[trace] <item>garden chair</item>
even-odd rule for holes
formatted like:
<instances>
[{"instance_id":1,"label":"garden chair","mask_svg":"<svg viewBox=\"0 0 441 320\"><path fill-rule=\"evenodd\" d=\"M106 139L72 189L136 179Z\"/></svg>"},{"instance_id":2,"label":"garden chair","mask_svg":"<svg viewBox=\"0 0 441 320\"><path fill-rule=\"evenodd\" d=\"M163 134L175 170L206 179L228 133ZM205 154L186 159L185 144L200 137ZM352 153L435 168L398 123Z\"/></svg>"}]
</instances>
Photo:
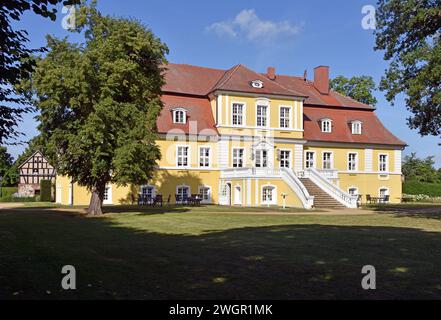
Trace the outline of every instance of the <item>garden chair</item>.
<instances>
[{"instance_id":1,"label":"garden chair","mask_svg":"<svg viewBox=\"0 0 441 320\"><path fill-rule=\"evenodd\" d=\"M370 204L374 203L373 202L373 200L370 194L367 194L366 197L366 202Z\"/></svg>"},{"instance_id":2,"label":"garden chair","mask_svg":"<svg viewBox=\"0 0 441 320\"><path fill-rule=\"evenodd\" d=\"M155 205L160 204L161 208L163 205L163 199L162 195L156 195L156 196L153 201L153 205L157 206Z\"/></svg>"}]
</instances>

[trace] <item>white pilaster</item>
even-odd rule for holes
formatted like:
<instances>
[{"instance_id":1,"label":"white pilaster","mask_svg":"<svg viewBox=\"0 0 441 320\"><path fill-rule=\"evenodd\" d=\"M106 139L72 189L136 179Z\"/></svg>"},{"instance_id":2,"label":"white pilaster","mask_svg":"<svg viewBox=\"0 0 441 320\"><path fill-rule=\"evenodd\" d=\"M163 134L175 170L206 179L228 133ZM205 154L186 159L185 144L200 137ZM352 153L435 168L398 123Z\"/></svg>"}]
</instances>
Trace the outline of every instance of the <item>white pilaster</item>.
<instances>
[{"instance_id":1,"label":"white pilaster","mask_svg":"<svg viewBox=\"0 0 441 320\"><path fill-rule=\"evenodd\" d=\"M373 168L373 149L365 149L365 172L372 172Z\"/></svg>"}]
</instances>

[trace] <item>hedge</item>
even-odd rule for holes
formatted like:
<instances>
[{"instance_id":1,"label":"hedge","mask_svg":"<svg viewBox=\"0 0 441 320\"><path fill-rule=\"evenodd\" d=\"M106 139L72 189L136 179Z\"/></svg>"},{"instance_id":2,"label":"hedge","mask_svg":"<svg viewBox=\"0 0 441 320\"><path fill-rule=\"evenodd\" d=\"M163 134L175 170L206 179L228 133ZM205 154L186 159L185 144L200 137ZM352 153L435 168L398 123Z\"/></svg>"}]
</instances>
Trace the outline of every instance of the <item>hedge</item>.
<instances>
[{"instance_id":1,"label":"hedge","mask_svg":"<svg viewBox=\"0 0 441 320\"><path fill-rule=\"evenodd\" d=\"M407 181L403 183L403 194L416 195L422 194L427 195L431 197L441 197L441 184L439 183L430 183L415 181Z\"/></svg>"},{"instance_id":2,"label":"hedge","mask_svg":"<svg viewBox=\"0 0 441 320\"><path fill-rule=\"evenodd\" d=\"M40 183L40 201L46 202L50 202L51 200L51 189L52 185L51 180L41 180Z\"/></svg>"},{"instance_id":3,"label":"hedge","mask_svg":"<svg viewBox=\"0 0 441 320\"><path fill-rule=\"evenodd\" d=\"M0 198L0 202L34 202L38 200L38 198L36 197L15 197L9 196L7 197L2 197Z\"/></svg>"}]
</instances>

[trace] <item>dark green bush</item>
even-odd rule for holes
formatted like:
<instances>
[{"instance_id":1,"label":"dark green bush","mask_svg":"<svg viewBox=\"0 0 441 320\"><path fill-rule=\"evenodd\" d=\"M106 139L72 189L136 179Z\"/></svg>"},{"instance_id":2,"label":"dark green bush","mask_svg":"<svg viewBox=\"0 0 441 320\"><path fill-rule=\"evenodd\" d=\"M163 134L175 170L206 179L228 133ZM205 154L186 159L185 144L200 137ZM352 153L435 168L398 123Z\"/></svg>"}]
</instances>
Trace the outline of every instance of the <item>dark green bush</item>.
<instances>
[{"instance_id":1,"label":"dark green bush","mask_svg":"<svg viewBox=\"0 0 441 320\"><path fill-rule=\"evenodd\" d=\"M406 181L403 185L403 191L402 189L403 194L409 194L413 195L422 194L427 195L431 197L441 197L441 184L439 183L431 183L415 181Z\"/></svg>"},{"instance_id":2,"label":"dark green bush","mask_svg":"<svg viewBox=\"0 0 441 320\"><path fill-rule=\"evenodd\" d=\"M51 200L51 190L52 184L50 180L41 180L40 183L40 201L46 202L50 202Z\"/></svg>"}]
</instances>

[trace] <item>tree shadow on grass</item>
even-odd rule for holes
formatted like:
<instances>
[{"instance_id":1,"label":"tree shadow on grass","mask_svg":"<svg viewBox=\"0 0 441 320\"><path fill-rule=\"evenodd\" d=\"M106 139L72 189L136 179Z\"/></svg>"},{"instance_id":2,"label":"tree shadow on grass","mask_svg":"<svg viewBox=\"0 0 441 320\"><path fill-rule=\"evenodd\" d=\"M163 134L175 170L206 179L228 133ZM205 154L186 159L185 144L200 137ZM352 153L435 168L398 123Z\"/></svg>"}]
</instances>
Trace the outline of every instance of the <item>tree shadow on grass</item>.
<instances>
[{"instance_id":1,"label":"tree shadow on grass","mask_svg":"<svg viewBox=\"0 0 441 320\"><path fill-rule=\"evenodd\" d=\"M91 218L74 218L60 214L26 211L20 210L16 214L0 216L0 299L129 299L354 299L441 298L441 233L405 228L361 226L335 226L314 224L249 227L209 231L196 235L151 232L123 226L113 219ZM70 264L76 267L77 289L69 291L61 290L61 266ZM366 291L361 288L361 270L364 265L375 265L377 277L377 289ZM170 219L170 224L180 223Z\"/></svg>"}]
</instances>

